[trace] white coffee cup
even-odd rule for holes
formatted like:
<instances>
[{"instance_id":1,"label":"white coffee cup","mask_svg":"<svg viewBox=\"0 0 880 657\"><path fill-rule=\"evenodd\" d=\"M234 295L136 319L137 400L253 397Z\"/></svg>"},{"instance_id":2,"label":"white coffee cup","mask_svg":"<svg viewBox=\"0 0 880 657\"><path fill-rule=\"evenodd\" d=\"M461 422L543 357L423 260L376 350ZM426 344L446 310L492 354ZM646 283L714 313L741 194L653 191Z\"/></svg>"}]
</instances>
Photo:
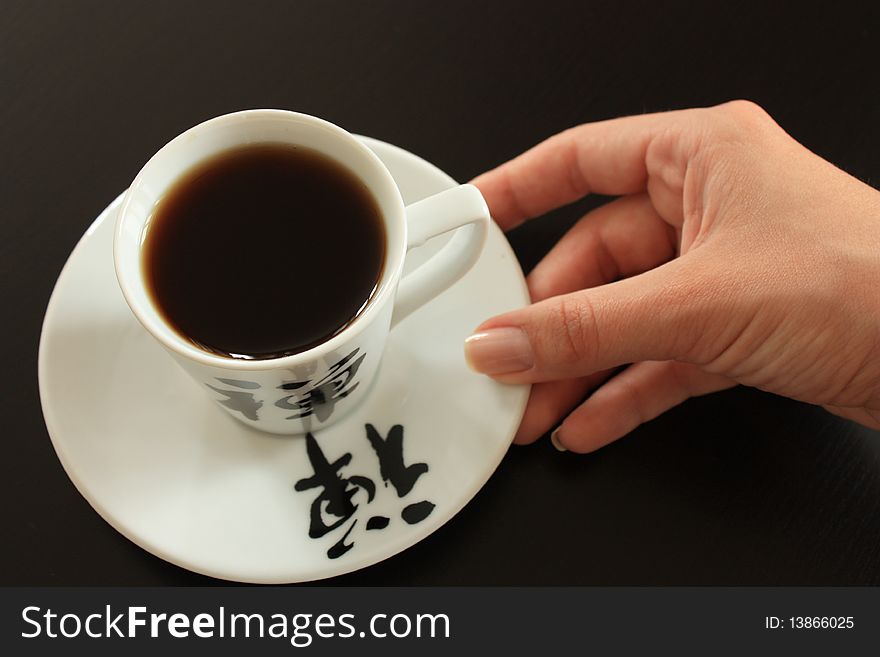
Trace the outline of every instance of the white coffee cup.
<instances>
[{"instance_id":1,"label":"white coffee cup","mask_svg":"<svg viewBox=\"0 0 880 657\"><path fill-rule=\"evenodd\" d=\"M486 237L489 213L480 192L471 185L459 186L405 207L393 177L377 156L350 133L324 120L291 111L264 109L238 112L211 119L184 132L159 150L141 169L126 194L118 215L113 248L117 279L127 303L138 320L212 398L237 419L257 429L283 435L319 430L346 416L366 394L376 374L390 328L459 279L477 261ZM255 360L228 358L203 350L178 334L163 318L151 299L142 271L142 249L152 213L169 188L195 165L223 151L259 142L293 144L314 149L346 166L366 185L376 199L384 221L386 240L386 260L376 291L364 310L343 330L308 351L273 359ZM459 229L439 252L407 276L402 276L406 252L429 238ZM231 246L227 257L234 262L235 248Z\"/></svg>"}]
</instances>

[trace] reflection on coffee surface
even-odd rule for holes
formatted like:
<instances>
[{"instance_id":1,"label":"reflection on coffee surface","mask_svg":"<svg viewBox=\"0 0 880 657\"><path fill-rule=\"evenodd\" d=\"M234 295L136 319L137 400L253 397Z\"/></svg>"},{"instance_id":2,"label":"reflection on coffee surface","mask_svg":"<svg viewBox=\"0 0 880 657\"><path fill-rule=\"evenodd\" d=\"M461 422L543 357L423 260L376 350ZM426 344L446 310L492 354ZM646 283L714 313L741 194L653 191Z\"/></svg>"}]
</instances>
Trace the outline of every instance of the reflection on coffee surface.
<instances>
[{"instance_id":1,"label":"reflection on coffee surface","mask_svg":"<svg viewBox=\"0 0 880 657\"><path fill-rule=\"evenodd\" d=\"M363 182L341 164L309 148L279 144L257 144L226 151L194 167L177 181L160 201L147 224L142 263L149 293L162 316L181 336L210 352L234 358L263 359L295 354L322 343L349 325L362 311L376 291L385 260L385 231L378 204Z\"/></svg>"}]
</instances>

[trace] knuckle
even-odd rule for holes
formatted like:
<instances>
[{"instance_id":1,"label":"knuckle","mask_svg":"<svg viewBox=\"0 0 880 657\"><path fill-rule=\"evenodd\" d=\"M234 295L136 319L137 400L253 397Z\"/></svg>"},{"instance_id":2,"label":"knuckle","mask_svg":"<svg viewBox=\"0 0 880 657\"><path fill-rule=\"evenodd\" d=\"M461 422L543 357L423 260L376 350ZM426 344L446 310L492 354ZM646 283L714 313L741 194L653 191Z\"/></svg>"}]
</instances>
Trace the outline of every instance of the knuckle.
<instances>
[{"instance_id":1,"label":"knuckle","mask_svg":"<svg viewBox=\"0 0 880 657\"><path fill-rule=\"evenodd\" d=\"M624 378L620 383L619 393L622 398L622 415L625 420L629 431L648 421L645 402L638 387Z\"/></svg>"},{"instance_id":2,"label":"knuckle","mask_svg":"<svg viewBox=\"0 0 880 657\"><path fill-rule=\"evenodd\" d=\"M727 142L736 143L741 143L755 140L766 134L777 125L767 112L758 104L749 100L740 99L727 102L711 109L711 118L710 124L715 137Z\"/></svg>"},{"instance_id":3,"label":"knuckle","mask_svg":"<svg viewBox=\"0 0 880 657\"><path fill-rule=\"evenodd\" d=\"M747 122L752 121L766 121L770 119L769 114L759 105L753 101L745 99L736 99L718 106L731 116L738 120Z\"/></svg>"},{"instance_id":4,"label":"knuckle","mask_svg":"<svg viewBox=\"0 0 880 657\"><path fill-rule=\"evenodd\" d=\"M555 319L556 327L560 339L556 341L563 352L561 356L566 359L583 360L598 350L598 339L595 318L595 311L589 299L584 295L570 296L562 296L556 306L556 315Z\"/></svg>"}]
</instances>

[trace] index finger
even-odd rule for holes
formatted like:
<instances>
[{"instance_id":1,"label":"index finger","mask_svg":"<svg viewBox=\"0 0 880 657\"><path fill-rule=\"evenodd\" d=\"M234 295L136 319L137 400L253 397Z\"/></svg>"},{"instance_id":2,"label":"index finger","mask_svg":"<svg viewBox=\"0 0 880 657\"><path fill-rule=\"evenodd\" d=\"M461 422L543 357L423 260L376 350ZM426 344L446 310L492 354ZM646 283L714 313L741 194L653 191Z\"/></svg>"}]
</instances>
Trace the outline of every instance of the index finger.
<instances>
[{"instance_id":1,"label":"index finger","mask_svg":"<svg viewBox=\"0 0 880 657\"><path fill-rule=\"evenodd\" d=\"M513 159L475 178L472 183L481 190L494 219L506 231L529 219L576 200L592 192L610 195L632 194L646 190L648 175L647 157L650 144L655 138L683 125L682 116L699 110L681 110L619 118L580 125L555 135Z\"/></svg>"}]
</instances>

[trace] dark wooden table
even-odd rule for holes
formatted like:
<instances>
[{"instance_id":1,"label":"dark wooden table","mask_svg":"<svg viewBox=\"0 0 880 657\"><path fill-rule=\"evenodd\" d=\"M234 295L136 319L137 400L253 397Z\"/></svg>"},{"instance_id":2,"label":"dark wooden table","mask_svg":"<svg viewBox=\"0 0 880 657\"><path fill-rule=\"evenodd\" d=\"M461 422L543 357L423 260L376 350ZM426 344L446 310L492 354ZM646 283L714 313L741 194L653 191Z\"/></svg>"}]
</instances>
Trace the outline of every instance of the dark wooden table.
<instances>
[{"instance_id":1,"label":"dark wooden table","mask_svg":"<svg viewBox=\"0 0 880 657\"><path fill-rule=\"evenodd\" d=\"M42 420L36 374L38 339L45 306L62 265L85 228L130 181L147 158L172 136L209 117L243 108L274 107L304 111L410 149L464 181L566 127L611 116L711 104L742 96L763 104L800 142L864 180L877 182L880 166L880 98L877 67L878 10L850 10L841 1L807 9L803 2L776 7L763 3L577 2L306 2L96 2L3 0L0 6L0 191L3 233L0 245L3 452L0 469L4 531L0 546L0 584L207 584L213 581L168 564L128 542L95 513L67 479L55 455ZM456 518L419 545L374 567L330 581L341 584L600 584L880 585L880 436L817 409L742 388L688 402L600 452L585 456L556 453L545 439L527 448L512 448L486 487ZM591 198L517 230L509 237L526 271L531 268L575 219L604 199Z\"/></svg>"}]
</instances>

